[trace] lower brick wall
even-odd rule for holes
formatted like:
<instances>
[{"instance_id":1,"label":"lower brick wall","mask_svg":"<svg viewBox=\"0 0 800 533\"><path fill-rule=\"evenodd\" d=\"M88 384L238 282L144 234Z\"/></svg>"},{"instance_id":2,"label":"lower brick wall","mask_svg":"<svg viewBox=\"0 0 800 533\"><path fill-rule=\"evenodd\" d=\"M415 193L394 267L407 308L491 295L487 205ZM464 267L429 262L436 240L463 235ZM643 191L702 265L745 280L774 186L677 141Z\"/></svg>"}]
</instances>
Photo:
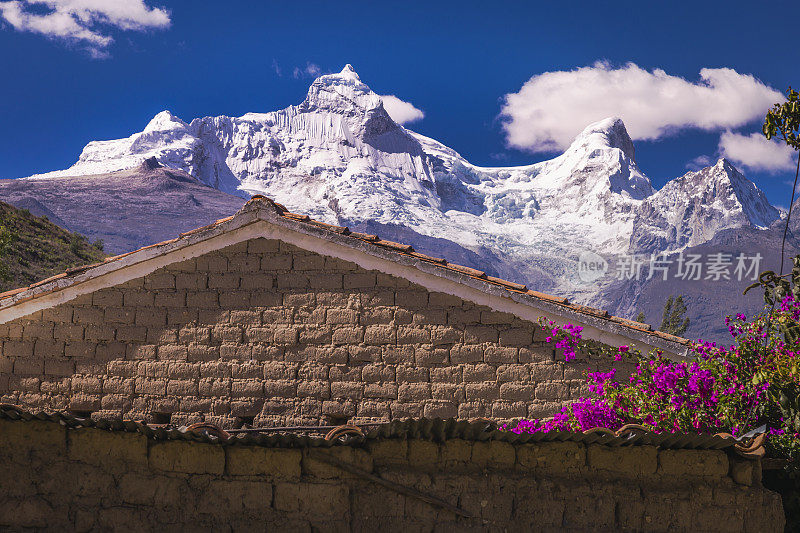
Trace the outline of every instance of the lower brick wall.
<instances>
[{"instance_id":1,"label":"lower brick wall","mask_svg":"<svg viewBox=\"0 0 800 533\"><path fill-rule=\"evenodd\" d=\"M363 447L283 449L238 445L217 445L187 441L155 441L137 433L113 432L88 428L68 429L54 422L0 420L0 529L30 528L74 531L103 530L257 530L312 531L507 530L566 531L613 530L644 531L782 531L784 519L779 496L761 487L759 463L740 460L721 451L660 450L647 446L615 448L566 442L517 445L495 441L473 442L455 439L442 442L391 439L370 441ZM312 457L316 453L325 453L373 475L447 501L472 517L467 518L381 486Z\"/></svg>"}]
</instances>

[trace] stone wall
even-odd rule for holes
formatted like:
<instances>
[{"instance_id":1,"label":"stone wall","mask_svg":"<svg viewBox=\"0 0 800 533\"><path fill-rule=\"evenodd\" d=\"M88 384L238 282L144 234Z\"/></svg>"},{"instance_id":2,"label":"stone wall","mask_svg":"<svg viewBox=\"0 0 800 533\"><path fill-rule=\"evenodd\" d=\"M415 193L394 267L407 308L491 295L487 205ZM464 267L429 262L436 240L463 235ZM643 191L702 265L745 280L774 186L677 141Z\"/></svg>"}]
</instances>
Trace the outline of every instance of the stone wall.
<instances>
[{"instance_id":1,"label":"stone wall","mask_svg":"<svg viewBox=\"0 0 800 533\"><path fill-rule=\"evenodd\" d=\"M587 394L585 379L587 360L566 364L535 324L445 294L429 292L407 281L272 240L256 239L158 270L148 276L96 292L0 326L0 401L38 409L68 410L93 417L121 417L159 423L187 423L202 419L225 426L317 424L352 418L383 420L406 417L490 417L501 419L544 416L560 408L561 401ZM593 368L607 368L608 361L594 361Z\"/></svg>"},{"instance_id":2,"label":"stone wall","mask_svg":"<svg viewBox=\"0 0 800 533\"><path fill-rule=\"evenodd\" d=\"M54 422L0 420L0 529L30 528L73 531L106 530L141 530L422 531L674 531L775 532L784 530L780 497L760 486L760 463L735 459L720 451L662 450L647 446L609 447L571 443L513 444L495 441L473 442L456 439L438 443L422 440L368 440L363 447L287 449L150 439L141 434L85 428L68 429ZM466 517L366 480L363 471L457 507ZM360 470L352 474L313 457L322 452Z\"/></svg>"}]
</instances>

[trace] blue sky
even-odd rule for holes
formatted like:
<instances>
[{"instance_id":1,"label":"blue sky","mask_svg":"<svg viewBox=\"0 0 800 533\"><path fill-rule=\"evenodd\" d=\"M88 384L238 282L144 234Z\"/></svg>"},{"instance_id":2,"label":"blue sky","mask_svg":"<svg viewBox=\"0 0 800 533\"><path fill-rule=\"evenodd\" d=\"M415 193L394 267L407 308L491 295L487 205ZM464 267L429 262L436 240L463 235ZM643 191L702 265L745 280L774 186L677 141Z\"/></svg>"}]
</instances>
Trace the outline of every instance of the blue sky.
<instances>
[{"instance_id":1,"label":"blue sky","mask_svg":"<svg viewBox=\"0 0 800 533\"><path fill-rule=\"evenodd\" d=\"M50 37L30 31L18 31L7 19L0 30L3 81L0 85L0 177L17 177L71 166L87 141L123 137L142 129L153 115L166 108L185 120L208 115L241 115L250 111L269 111L301 102L312 78L304 72L296 78L292 70L316 66L323 72L336 71L351 62L364 81L380 94L393 94L424 111L426 117L407 126L455 148L473 163L485 165L524 164L552 157L552 153L511 148L509 134L500 115L506 94L518 93L533 76L591 66L602 60L612 72L631 62L647 74L661 68L667 76L698 86L701 69L731 68L739 75L751 75L768 87L782 92L790 83L800 87L800 50L795 33L800 7L790 2L691 2L540 2L263 2L147 1L142 13L97 21L86 39L56 26ZM732 126L723 117L706 130L681 125L653 140L636 140L638 163L657 186L685 172L690 161L699 156L717 157L721 133L748 134L759 130L759 119ZM787 206L793 170L743 168L776 205ZM34 15L50 13L46 4L20 5ZM757 108L762 98L742 103ZM68 4L70 0L50 0L51 5ZM673 113L656 105L653 112Z\"/></svg>"}]
</instances>

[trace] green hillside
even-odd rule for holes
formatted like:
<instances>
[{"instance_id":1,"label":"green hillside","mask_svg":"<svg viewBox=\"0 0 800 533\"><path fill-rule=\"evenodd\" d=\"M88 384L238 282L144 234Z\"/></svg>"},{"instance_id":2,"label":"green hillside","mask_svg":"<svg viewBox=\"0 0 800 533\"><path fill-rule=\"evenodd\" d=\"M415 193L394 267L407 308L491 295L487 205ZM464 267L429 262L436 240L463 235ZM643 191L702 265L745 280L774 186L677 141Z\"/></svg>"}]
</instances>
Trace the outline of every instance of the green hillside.
<instances>
[{"instance_id":1,"label":"green hillside","mask_svg":"<svg viewBox=\"0 0 800 533\"><path fill-rule=\"evenodd\" d=\"M27 210L18 209L0 201L0 290L4 291L14 288L25 286L64 271L69 268L101 261L105 256L100 242L90 244L84 236L70 232L52 223L45 217L36 217Z\"/></svg>"}]
</instances>

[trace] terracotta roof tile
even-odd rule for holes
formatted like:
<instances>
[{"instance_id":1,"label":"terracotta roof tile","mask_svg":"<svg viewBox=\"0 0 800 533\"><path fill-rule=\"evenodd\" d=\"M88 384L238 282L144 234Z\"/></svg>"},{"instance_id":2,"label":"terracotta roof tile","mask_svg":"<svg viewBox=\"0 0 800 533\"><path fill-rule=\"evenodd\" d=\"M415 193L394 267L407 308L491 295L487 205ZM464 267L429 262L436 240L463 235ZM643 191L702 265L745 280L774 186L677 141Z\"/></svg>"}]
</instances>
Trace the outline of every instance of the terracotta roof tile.
<instances>
[{"instance_id":1,"label":"terracotta roof tile","mask_svg":"<svg viewBox=\"0 0 800 533\"><path fill-rule=\"evenodd\" d=\"M351 231L350 236L366 241L370 242L374 242L380 240L378 236L376 235L368 234L357 232L352 232Z\"/></svg>"},{"instance_id":2,"label":"terracotta roof tile","mask_svg":"<svg viewBox=\"0 0 800 533\"><path fill-rule=\"evenodd\" d=\"M498 278L490 276L487 276L487 280L492 283L506 287L517 291L524 292L528 290L526 285L521 284Z\"/></svg>"},{"instance_id":3,"label":"terracotta roof tile","mask_svg":"<svg viewBox=\"0 0 800 533\"><path fill-rule=\"evenodd\" d=\"M412 246L392 241L384 240L378 240L373 242L374 244L399 251L409 253L414 251Z\"/></svg>"},{"instance_id":4,"label":"terracotta roof tile","mask_svg":"<svg viewBox=\"0 0 800 533\"><path fill-rule=\"evenodd\" d=\"M441 265L447 265L447 260L430 256L414 251L407 254L424 261L435 263Z\"/></svg>"},{"instance_id":5,"label":"terracotta roof tile","mask_svg":"<svg viewBox=\"0 0 800 533\"><path fill-rule=\"evenodd\" d=\"M527 294L543 300L565 305L569 303L568 299L562 297L551 295L534 290L528 290Z\"/></svg>"},{"instance_id":6,"label":"terracotta roof tile","mask_svg":"<svg viewBox=\"0 0 800 533\"><path fill-rule=\"evenodd\" d=\"M472 268L452 263L447 263L447 268L466 275L476 278L481 279L485 279L487 276L485 272Z\"/></svg>"},{"instance_id":7,"label":"terracotta roof tile","mask_svg":"<svg viewBox=\"0 0 800 533\"><path fill-rule=\"evenodd\" d=\"M631 328L643 331L652 331L652 327L651 325L615 316L610 316L609 318L610 320L627 326Z\"/></svg>"}]
</instances>

